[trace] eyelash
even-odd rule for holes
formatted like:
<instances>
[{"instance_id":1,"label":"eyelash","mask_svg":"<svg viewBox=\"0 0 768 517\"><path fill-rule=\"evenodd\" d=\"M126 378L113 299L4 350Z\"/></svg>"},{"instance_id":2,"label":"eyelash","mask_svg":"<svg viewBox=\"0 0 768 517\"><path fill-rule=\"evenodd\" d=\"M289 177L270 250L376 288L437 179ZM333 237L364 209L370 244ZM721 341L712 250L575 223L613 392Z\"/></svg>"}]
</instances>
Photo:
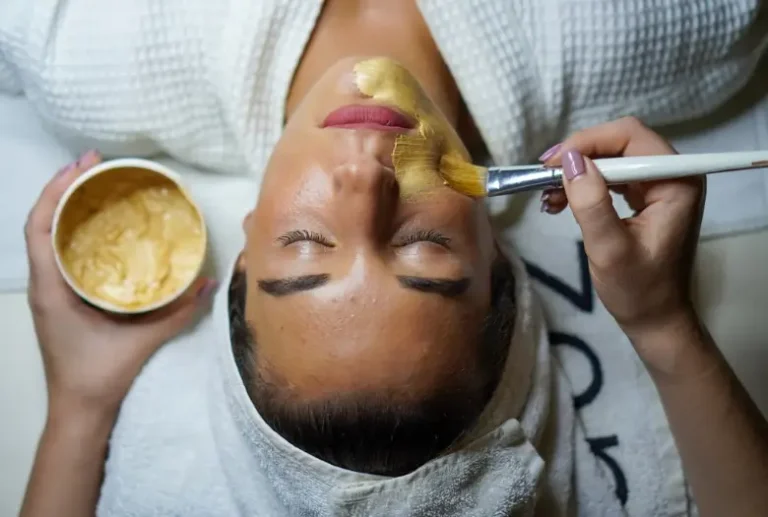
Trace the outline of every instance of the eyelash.
<instances>
[{"instance_id":1,"label":"eyelash","mask_svg":"<svg viewBox=\"0 0 768 517\"><path fill-rule=\"evenodd\" d=\"M417 242L422 242L426 241L434 243L447 248L451 240L451 239L434 230L419 230L406 236L397 243L396 247L404 247Z\"/></svg>"},{"instance_id":2,"label":"eyelash","mask_svg":"<svg viewBox=\"0 0 768 517\"><path fill-rule=\"evenodd\" d=\"M279 237L278 240L284 247L296 242L307 241L312 241L327 247L335 247L335 245L319 233L305 230L296 230L287 233Z\"/></svg>"},{"instance_id":3,"label":"eyelash","mask_svg":"<svg viewBox=\"0 0 768 517\"><path fill-rule=\"evenodd\" d=\"M397 242L396 247L404 247L419 242L431 242L447 248L452 240L441 233L434 230L419 230L406 236ZM284 247L297 242L309 241L317 243L327 247L335 247L335 245L321 234L306 230L297 230L286 233L277 239Z\"/></svg>"}]
</instances>

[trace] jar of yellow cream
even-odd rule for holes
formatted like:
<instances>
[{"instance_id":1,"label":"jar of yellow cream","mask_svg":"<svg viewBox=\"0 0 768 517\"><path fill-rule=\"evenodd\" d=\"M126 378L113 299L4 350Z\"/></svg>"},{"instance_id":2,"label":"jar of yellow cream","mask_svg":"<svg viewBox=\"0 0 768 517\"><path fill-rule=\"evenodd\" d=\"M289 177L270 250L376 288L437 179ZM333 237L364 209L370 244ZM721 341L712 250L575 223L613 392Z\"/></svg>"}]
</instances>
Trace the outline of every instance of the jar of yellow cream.
<instances>
[{"instance_id":1,"label":"jar of yellow cream","mask_svg":"<svg viewBox=\"0 0 768 517\"><path fill-rule=\"evenodd\" d=\"M81 297L95 306L108 311L127 314L149 312L171 303L187 290L199 275L205 260L207 235L202 213L181 185L178 175L160 164L143 159L120 159L101 163L81 175L65 192L54 214L52 236L57 264L67 283Z\"/></svg>"}]
</instances>

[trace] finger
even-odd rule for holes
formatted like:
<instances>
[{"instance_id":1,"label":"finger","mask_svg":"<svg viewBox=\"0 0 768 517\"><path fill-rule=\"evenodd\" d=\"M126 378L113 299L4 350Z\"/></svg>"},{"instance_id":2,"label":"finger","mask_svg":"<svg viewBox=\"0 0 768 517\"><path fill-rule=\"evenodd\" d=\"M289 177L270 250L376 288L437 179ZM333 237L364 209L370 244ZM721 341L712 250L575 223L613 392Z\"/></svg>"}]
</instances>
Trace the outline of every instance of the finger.
<instances>
[{"instance_id":1,"label":"finger","mask_svg":"<svg viewBox=\"0 0 768 517\"><path fill-rule=\"evenodd\" d=\"M79 160L60 169L50 182L46 185L29 215L26 227L32 236L43 233L50 233L53 215L57 205L66 190L79 175L86 170L99 163L101 159L97 151L88 151Z\"/></svg>"},{"instance_id":2,"label":"finger","mask_svg":"<svg viewBox=\"0 0 768 517\"><path fill-rule=\"evenodd\" d=\"M98 163L101 159L97 151L89 151L76 162L61 169L51 181L47 184L29 215L25 229L25 235L30 263L31 272L33 276L44 276L41 280L44 283L51 281L58 277L58 271L56 267L51 244L51 232L54 213L59 202L65 191L80 174Z\"/></svg>"},{"instance_id":3,"label":"finger","mask_svg":"<svg viewBox=\"0 0 768 517\"><path fill-rule=\"evenodd\" d=\"M560 188L553 189L549 189L544 191L541 196L541 201L547 201L552 204L557 205L567 203L567 197L564 189Z\"/></svg>"},{"instance_id":4,"label":"finger","mask_svg":"<svg viewBox=\"0 0 768 517\"><path fill-rule=\"evenodd\" d=\"M706 200L708 181L706 176L703 175L697 178L691 178L694 200L694 223L692 231L692 237L697 242L699 241Z\"/></svg>"},{"instance_id":5,"label":"finger","mask_svg":"<svg viewBox=\"0 0 768 517\"><path fill-rule=\"evenodd\" d=\"M564 185L569 204L576 220L581 229L584 243L588 253L618 253L629 245L629 236L613 205L608 188L602 176L591 160L585 158L576 150L567 150L563 157Z\"/></svg>"},{"instance_id":6,"label":"finger","mask_svg":"<svg viewBox=\"0 0 768 517\"><path fill-rule=\"evenodd\" d=\"M676 153L674 148L660 136L644 125L639 119L632 117L627 117L579 131L568 137L546 161L548 165L560 165L563 154L563 150L572 149L579 151L582 155L594 157L633 156L668 154Z\"/></svg>"},{"instance_id":7,"label":"finger","mask_svg":"<svg viewBox=\"0 0 768 517\"><path fill-rule=\"evenodd\" d=\"M151 313L135 321L142 326L142 333L147 337L141 341L146 342L150 348L156 348L177 335L193 322L201 309L207 306L218 286L217 282L210 278L199 278L189 290L170 306Z\"/></svg>"},{"instance_id":8,"label":"finger","mask_svg":"<svg viewBox=\"0 0 768 517\"><path fill-rule=\"evenodd\" d=\"M614 192L620 195L624 198L631 210L637 213L641 212L646 206L645 199L645 192L643 188L635 188L641 185L618 185L609 187L609 190ZM567 208L568 204L567 197L563 189L550 189L542 193L540 211L553 215L560 213Z\"/></svg>"},{"instance_id":9,"label":"finger","mask_svg":"<svg viewBox=\"0 0 768 517\"><path fill-rule=\"evenodd\" d=\"M567 197L563 189L550 189L543 192L540 199L541 203L540 211L551 214L556 214L562 212L567 206Z\"/></svg>"},{"instance_id":10,"label":"finger","mask_svg":"<svg viewBox=\"0 0 768 517\"><path fill-rule=\"evenodd\" d=\"M615 185L610 187L611 191L615 192L623 197L630 209L637 213L641 212L647 206L646 199L646 187L642 184L632 184L630 185Z\"/></svg>"},{"instance_id":11,"label":"finger","mask_svg":"<svg viewBox=\"0 0 768 517\"><path fill-rule=\"evenodd\" d=\"M706 187L706 178L703 176L661 181L649 185L646 197L647 209L641 214L641 218L647 221L664 221L663 231L654 232L646 237L646 241L650 243L653 248L663 249L677 245L677 241L684 235L693 235L694 240L698 240L704 206ZM647 227L655 227L650 223Z\"/></svg>"}]
</instances>

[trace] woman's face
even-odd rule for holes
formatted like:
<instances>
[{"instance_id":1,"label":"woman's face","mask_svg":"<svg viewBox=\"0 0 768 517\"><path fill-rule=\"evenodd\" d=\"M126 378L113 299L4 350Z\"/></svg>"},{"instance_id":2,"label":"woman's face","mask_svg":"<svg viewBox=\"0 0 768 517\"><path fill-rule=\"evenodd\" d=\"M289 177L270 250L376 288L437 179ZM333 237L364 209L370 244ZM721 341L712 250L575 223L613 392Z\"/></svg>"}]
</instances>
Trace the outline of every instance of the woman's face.
<instances>
[{"instance_id":1,"label":"woman's face","mask_svg":"<svg viewBox=\"0 0 768 517\"><path fill-rule=\"evenodd\" d=\"M268 164L257 205L244 224L247 236L245 263L247 280L246 319L255 333L262 374L286 384L296 395L310 399L351 392L384 391L417 397L472 370L478 334L490 304L490 269L496 253L487 213L482 202L461 195L438 182L417 196L403 196L393 165L392 152L398 135L414 136L420 127L411 107L397 97L384 104L402 113L399 119L365 109L335 111L346 106L381 107L381 102L359 91L355 66L361 59L346 59L330 68L303 100L289 120ZM403 93L420 104L418 110L433 116L433 131L426 136L435 141L459 141L454 132L410 75ZM397 64L383 59L378 74L403 73ZM436 177L437 162L433 169L418 172Z\"/></svg>"}]
</instances>

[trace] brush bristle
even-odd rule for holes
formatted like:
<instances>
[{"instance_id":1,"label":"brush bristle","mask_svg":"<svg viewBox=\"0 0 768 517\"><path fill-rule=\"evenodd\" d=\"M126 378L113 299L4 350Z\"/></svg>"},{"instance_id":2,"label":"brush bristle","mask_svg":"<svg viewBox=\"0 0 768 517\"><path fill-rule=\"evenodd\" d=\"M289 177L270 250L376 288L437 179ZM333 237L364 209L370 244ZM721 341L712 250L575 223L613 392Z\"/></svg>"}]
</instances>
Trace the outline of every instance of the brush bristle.
<instances>
[{"instance_id":1,"label":"brush bristle","mask_svg":"<svg viewBox=\"0 0 768 517\"><path fill-rule=\"evenodd\" d=\"M447 185L458 192L471 197L484 197L487 193L486 187L487 175L487 170L485 167L477 166L465 160L460 156L453 154L447 154L442 156L440 164L440 172Z\"/></svg>"}]
</instances>

